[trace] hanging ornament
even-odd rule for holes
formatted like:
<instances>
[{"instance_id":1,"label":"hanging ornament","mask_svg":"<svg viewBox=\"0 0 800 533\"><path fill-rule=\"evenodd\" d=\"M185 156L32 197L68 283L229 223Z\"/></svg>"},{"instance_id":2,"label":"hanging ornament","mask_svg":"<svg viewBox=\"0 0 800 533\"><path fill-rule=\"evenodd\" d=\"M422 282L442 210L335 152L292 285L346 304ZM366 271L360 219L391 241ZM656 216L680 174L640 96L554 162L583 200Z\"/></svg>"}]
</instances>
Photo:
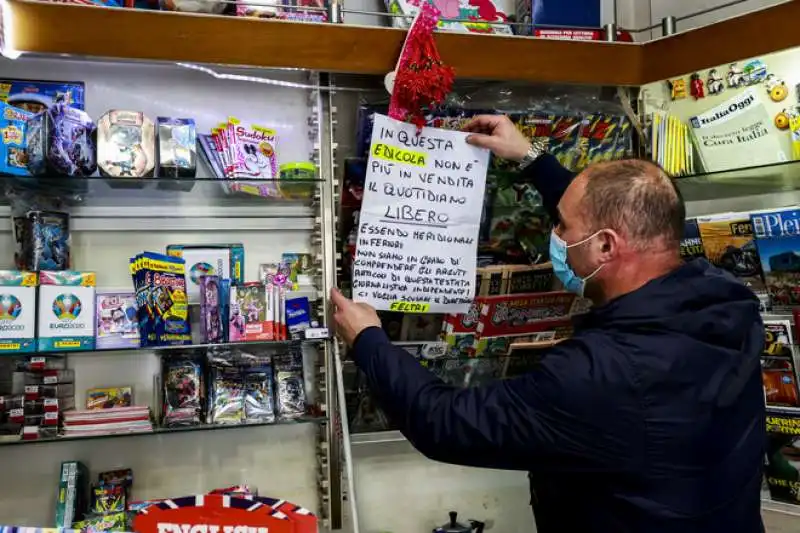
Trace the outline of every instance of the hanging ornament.
<instances>
[{"instance_id":1,"label":"hanging ornament","mask_svg":"<svg viewBox=\"0 0 800 533\"><path fill-rule=\"evenodd\" d=\"M788 88L783 80L779 78L774 74L771 73L767 75L764 83L767 91L771 99L775 102L780 102L788 97Z\"/></svg>"},{"instance_id":2,"label":"hanging ornament","mask_svg":"<svg viewBox=\"0 0 800 533\"><path fill-rule=\"evenodd\" d=\"M708 91L709 95L713 95L720 94L724 89L724 84L722 78L718 74L717 69L711 69L709 72L706 84Z\"/></svg>"},{"instance_id":3,"label":"hanging ornament","mask_svg":"<svg viewBox=\"0 0 800 533\"><path fill-rule=\"evenodd\" d=\"M410 0L419 9L409 30L395 70L386 76L385 83L391 95L388 115L397 120L410 122L421 128L426 124L425 113L441 104L452 89L454 74L452 67L446 65L441 61L433 34L440 16L439 10L426 0Z\"/></svg>"},{"instance_id":4,"label":"hanging ornament","mask_svg":"<svg viewBox=\"0 0 800 533\"><path fill-rule=\"evenodd\" d=\"M687 92L686 81L682 78L677 79L673 80L667 82L670 90L672 100L675 101L675 100L684 99L687 97Z\"/></svg>"},{"instance_id":5,"label":"hanging ornament","mask_svg":"<svg viewBox=\"0 0 800 533\"><path fill-rule=\"evenodd\" d=\"M785 109L778 113L774 118L774 124L778 129L783 130L788 129L790 124L791 116L791 112L789 109Z\"/></svg>"},{"instance_id":6,"label":"hanging ornament","mask_svg":"<svg viewBox=\"0 0 800 533\"><path fill-rule=\"evenodd\" d=\"M699 74L695 73L690 76L690 93L692 97L696 100L701 99L705 97L704 84Z\"/></svg>"}]
</instances>

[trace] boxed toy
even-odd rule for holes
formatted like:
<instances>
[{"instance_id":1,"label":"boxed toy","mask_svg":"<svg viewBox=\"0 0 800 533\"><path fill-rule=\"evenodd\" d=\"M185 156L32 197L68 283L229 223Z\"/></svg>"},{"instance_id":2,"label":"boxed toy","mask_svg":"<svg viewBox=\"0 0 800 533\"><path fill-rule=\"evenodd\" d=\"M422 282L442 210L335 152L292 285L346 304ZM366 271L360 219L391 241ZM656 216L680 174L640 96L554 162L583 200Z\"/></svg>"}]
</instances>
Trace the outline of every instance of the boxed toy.
<instances>
[{"instance_id":1,"label":"boxed toy","mask_svg":"<svg viewBox=\"0 0 800 533\"><path fill-rule=\"evenodd\" d=\"M28 126L27 122L33 115L25 111L4 103L0 102L0 132L2 136L2 143L0 143L0 172L15 175L29 175L27 167L28 161L26 133Z\"/></svg>"},{"instance_id":2,"label":"boxed toy","mask_svg":"<svg viewBox=\"0 0 800 533\"><path fill-rule=\"evenodd\" d=\"M37 274L32 272L12 271L0 271L0 352L30 352L35 350L36 306L36 296Z\"/></svg>"},{"instance_id":3,"label":"boxed toy","mask_svg":"<svg viewBox=\"0 0 800 533\"><path fill-rule=\"evenodd\" d=\"M95 346L95 290L96 278L94 272L60 271L41 271L40 276L37 351L93 350Z\"/></svg>"},{"instance_id":4,"label":"boxed toy","mask_svg":"<svg viewBox=\"0 0 800 533\"><path fill-rule=\"evenodd\" d=\"M267 292L264 284L256 282L232 287L230 293L230 313L229 336L230 342L262 341L270 341L275 339L274 324L274 309L270 305L271 299L267 298Z\"/></svg>"},{"instance_id":5,"label":"boxed toy","mask_svg":"<svg viewBox=\"0 0 800 533\"><path fill-rule=\"evenodd\" d=\"M76 461L62 463L58 491L56 510L56 528L70 528L73 523L83 518L88 502L89 477L88 470L84 464Z\"/></svg>"},{"instance_id":6,"label":"boxed toy","mask_svg":"<svg viewBox=\"0 0 800 533\"><path fill-rule=\"evenodd\" d=\"M191 343L191 328L189 320L189 307L187 302L186 287L185 263L183 259L150 252L145 252L130 259L130 268L134 285L138 315L140 346L164 346L185 345Z\"/></svg>"},{"instance_id":7,"label":"boxed toy","mask_svg":"<svg viewBox=\"0 0 800 533\"><path fill-rule=\"evenodd\" d=\"M84 110L85 83L81 82L63 82L53 81L19 80L9 79L11 80L0 80L0 101L35 114L40 112L57 102L63 102L77 109Z\"/></svg>"},{"instance_id":8,"label":"boxed toy","mask_svg":"<svg viewBox=\"0 0 800 533\"><path fill-rule=\"evenodd\" d=\"M140 342L137 318L137 309L135 297L135 293L131 291L102 290L97 292L96 299L96 312L97 316L96 331L96 349L134 348L138 347Z\"/></svg>"},{"instance_id":9,"label":"boxed toy","mask_svg":"<svg viewBox=\"0 0 800 533\"><path fill-rule=\"evenodd\" d=\"M242 244L183 245L167 245L166 255L183 258L186 264L186 274L187 292L189 304L201 304L199 280L201 276L217 275L222 279L231 279L234 286L244 282L244 249Z\"/></svg>"}]
</instances>

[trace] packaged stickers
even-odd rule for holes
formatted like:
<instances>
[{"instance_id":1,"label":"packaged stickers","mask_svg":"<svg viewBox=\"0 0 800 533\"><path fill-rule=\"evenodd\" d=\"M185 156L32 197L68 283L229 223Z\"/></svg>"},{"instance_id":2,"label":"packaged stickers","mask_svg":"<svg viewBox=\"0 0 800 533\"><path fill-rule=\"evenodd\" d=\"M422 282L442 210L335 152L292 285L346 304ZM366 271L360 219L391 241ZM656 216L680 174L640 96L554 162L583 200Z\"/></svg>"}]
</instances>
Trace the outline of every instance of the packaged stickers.
<instances>
[{"instance_id":1,"label":"packaged stickers","mask_svg":"<svg viewBox=\"0 0 800 533\"><path fill-rule=\"evenodd\" d=\"M0 351L23 352L35 351L36 305L36 297L37 275L33 272L9 271L0 271Z\"/></svg>"},{"instance_id":2,"label":"packaged stickers","mask_svg":"<svg viewBox=\"0 0 800 533\"><path fill-rule=\"evenodd\" d=\"M95 292L96 278L94 272L60 271L41 271L40 276L40 286L38 298L38 328L37 351L92 350L95 346Z\"/></svg>"}]
</instances>

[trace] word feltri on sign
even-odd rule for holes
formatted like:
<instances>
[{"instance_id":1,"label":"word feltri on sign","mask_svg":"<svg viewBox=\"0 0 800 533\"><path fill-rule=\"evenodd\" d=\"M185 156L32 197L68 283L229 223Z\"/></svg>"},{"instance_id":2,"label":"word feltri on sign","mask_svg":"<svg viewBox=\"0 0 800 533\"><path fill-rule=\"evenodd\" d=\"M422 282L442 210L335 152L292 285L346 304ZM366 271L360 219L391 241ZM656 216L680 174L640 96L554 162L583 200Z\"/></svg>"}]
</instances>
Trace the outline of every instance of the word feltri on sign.
<instances>
[{"instance_id":1,"label":"word feltri on sign","mask_svg":"<svg viewBox=\"0 0 800 533\"><path fill-rule=\"evenodd\" d=\"M390 311L413 313L424 313L428 311L431 305L426 303L411 302L399 301L395 301L390 304Z\"/></svg>"}]
</instances>

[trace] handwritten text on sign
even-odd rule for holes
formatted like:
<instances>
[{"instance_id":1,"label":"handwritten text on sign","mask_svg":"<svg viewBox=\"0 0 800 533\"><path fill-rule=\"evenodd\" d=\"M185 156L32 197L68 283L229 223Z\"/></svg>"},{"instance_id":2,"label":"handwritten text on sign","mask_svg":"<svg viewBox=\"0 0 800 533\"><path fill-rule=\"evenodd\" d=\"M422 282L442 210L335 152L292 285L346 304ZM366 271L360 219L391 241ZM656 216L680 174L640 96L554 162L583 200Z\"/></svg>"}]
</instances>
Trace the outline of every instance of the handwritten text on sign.
<instances>
[{"instance_id":1,"label":"handwritten text on sign","mask_svg":"<svg viewBox=\"0 0 800 533\"><path fill-rule=\"evenodd\" d=\"M425 127L418 135L415 127L376 113L359 224L353 278L353 295L355 300L369 303L378 309L408 312L467 312L475 294L477 242L482 209L489 152L466 144L464 133Z\"/></svg>"}]
</instances>

